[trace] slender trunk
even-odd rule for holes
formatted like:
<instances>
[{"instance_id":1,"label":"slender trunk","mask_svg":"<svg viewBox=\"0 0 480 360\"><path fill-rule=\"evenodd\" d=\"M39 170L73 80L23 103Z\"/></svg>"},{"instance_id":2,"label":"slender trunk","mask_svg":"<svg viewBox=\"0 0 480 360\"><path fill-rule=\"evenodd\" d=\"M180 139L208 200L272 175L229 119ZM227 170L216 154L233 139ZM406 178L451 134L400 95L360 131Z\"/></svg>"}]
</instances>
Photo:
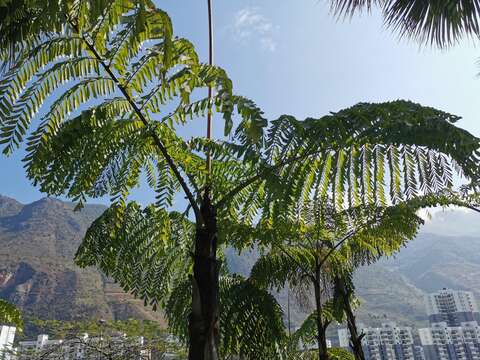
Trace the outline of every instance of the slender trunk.
<instances>
[{"instance_id":1,"label":"slender trunk","mask_svg":"<svg viewBox=\"0 0 480 360\"><path fill-rule=\"evenodd\" d=\"M328 353L326 337L326 326L323 321L322 316L321 290L320 285L320 266L317 265L315 275L315 281L313 281L314 289L315 293L316 311L317 338L318 348L318 360L328 360Z\"/></svg>"},{"instance_id":2,"label":"slender trunk","mask_svg":"<svg viewBox=\"0 0 480 360\"><path fill-rule=\"evenodd\" d=\"M363 336L359 334L356 324L356 320L353 312L351 308L350 303L345 307L345 311L347 315L347 322L350 334L351 334L351 344L354 355L356 360L365 360L365 357L363 349L361 340Z\"/></svg>"},{"instance_id":3,"label":"slender trunk","mask_svg":"<svg viewBox=\"0 0 480 360\"><path fill-rule=\"evenodd\" d=\"M216 210L212 203L209 189L210 177L212 169L212 162L210 150L206 153L207 183L200 210L204 225L197 225L195 243L194 262L192 284L192 310L189 320L189 360L218 360L219 334L219 272L220 264L216 257L217 247L217 223ZM207 0L208 14L208 64L213 66L213 29L212 0ZM208 91L209 107L207 117L207 140L212 138L212 108L213 88L209 86Z\"/></svg>"},{"instance_id":4,"label":"slender trunk","mask_svg":"<svg viewBox=\"0 0 480 360\"><path fill-rule=\"evenodd\" d=\"M213 19L212 0L207 0L208 16L208 64L212 67L214 62L213 57ZM213 91L212 86L208 86L208 92L209 106L207 116L207 139L211 140L212 136L212 107ZM206 164L209 177L212 169L212 163L211 154L210 150L207 150L207 159Z\"/></svg>"},{"instance_id":5,"label":"slender trunk","mask_svg":"<svg viewBox=\"0 0 480 360\"><path fill-rule=\"evenodd\" d=\"M347 321L347 326L349 330L350 334L350 345L354 354L356 360L365 360L365 357L362 345L363 334L359 334L358 329L356 323L356 318L354 314L353 310L351 306L351 291L346 287L345 282L340 279L337 279L338 284L343 300L344 311L346 315Z\"/></svg>"},{"instance_id":6,"label":"slender trunk","mask_svg":"<svg viewBox=\"0 0 480 360\"><path fill-rule=\"evenodd\" d=\"M218 360L219 330L219 272L220 264L216 257L217 245L217 234L216 213L210 199L209 191L207 190L204 195L200 210L204 221L203 227L197 227L196 231L194 261L192 284L192 310L189 320L189 360Z\"/></svg>"},{"instance_id":7,"label":"slender trunk","mask_svg":"<svg viewBox=\"0 0 480 360\"><path fill-rule=\"evenodd\" d=\"M291 322L290 305L290 287L291 286L287 285L287 316L288 328L288 332L289 338L291 335Z\"/></svg>"}]
</instances>

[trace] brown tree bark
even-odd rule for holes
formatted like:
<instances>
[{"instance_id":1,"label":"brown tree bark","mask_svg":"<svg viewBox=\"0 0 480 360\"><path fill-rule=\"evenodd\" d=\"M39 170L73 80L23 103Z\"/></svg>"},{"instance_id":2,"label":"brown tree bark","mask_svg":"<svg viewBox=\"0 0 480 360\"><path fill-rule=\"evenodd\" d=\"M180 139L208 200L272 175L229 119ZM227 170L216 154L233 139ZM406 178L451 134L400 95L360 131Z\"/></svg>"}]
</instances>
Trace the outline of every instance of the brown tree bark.
<instances>
[{"instance_id":1,"label":"brown tree bark","mask_svg":"<svg viewBox=\"0 0 480 360\"><path fill-rule=\"evenodd\" d=\"M209 185L212 168L211 154L208 150L206 155L207 179L207 184L200 209L203 224L199 224L197 219L192 287L192 309L189 320L189 360L219 360L218 350L220 337L219 322L219 272L220 264L217 258L217 222L216 211L210 196ZM212 0L207 0L208 20L208 64L213 66L213 25ZM207 139L212 139L212 107L213 90L210 85L208 89L209 108L207 116Z\"/></svg>"},{"instance_id":2,"label":"brown tree bark","mask_svg":"<svg viewBox=\"0 0 480 360\"><path fill-rule=\"evenodd\" d=\"M365 360L365 357L362 345L362 339L365 334L359 334L358 329L356 323L356 318L353 310L351 304L351 297L352 293L347 287L345 283L341 278L337 278L337 285L340 291L343 298L343 305L347 320L347 326L349 330L350 334L350 345L354 354L356 360Z\"/></svg>"},{"instance_id":3,"label":"brown tree bark","mask_svg":"<svg viewBox=\"0 0 480 360\"><path fill-rule=\"evenodd\" d=\"M216 257L217 245L217 231L216 214L215 209L211 202L208 191L206 191L200 208L204 223L203 226L198 226L196 231L194 261L192 284L192 309L189 320L189 360L217 360L219 357L218 353L219 337L219 272L220 264Z\"/></svg>"},{"instance_id":4,"label":"brown tree bark","mask_svg":"<svg viewBox=\"0 0 480 360\"><path fill-rule=\"evenodd\" d=\"M316 310L317 339L318 347L318 360L328 360L328 353L326 337L326 332L327 324L323 321L322 314L321 291L320 285L321 281L320 276L320 267L317 263L315 274L315 278L313 282L315 294Z\"/></svg>"}]
</instances>

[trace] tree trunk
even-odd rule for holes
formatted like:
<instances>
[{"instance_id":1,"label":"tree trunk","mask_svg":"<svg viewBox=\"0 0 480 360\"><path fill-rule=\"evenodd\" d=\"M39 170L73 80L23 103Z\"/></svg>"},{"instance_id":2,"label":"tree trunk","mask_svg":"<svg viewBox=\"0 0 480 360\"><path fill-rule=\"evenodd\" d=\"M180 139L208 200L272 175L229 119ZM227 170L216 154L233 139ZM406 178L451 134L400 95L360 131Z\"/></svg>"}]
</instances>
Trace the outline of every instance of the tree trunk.
<instances>
[{"instance_id":1,"label":"tree trunk","mask_svg":"<svg viewBox=\"0 0 480 360\"><path fill-rule=\"evenodd\" d=\"M365 360L365 357L362 345L363 334L359 334L356 324L356 319L353 310L351 306L351 292L348 290L344 281L338 278L341 293L343 300L344 309L346 316L347 320L347 324L350 334L350 345L354 354L356 360Z\"/></svg>"},{"instance_id":2,"label":"tree trunk","mask_svg":"<svg viewBox=\"0 0 480 360\"><path fill-rule=\"evenodd\" d=\"M220 264L216 257L217 245L217 231L216 214L215 209L211 202L208 190L206 190L201 207L201 212L204 222L203 226L198 225L196 231L194 261L192 284L192 309L189 320L189 360L218 360L219 330L219 270Z\"/></svg>"},{"instance_id":3,"label":"tree trunk","mask_svg":"<svg viewBox=\"0 0 480 360\"><path fill-rule=\"evenodd\" d=\"M315 281L313 283L315 292L316 310L317 339L318 347L318 360L328 360L328 353L326 337L326 332L325 334L326 327L323 322L322 315L321 293L320 284L320 268L321 267L317 266L315 277Z\"/></svg>"}]
</instances>

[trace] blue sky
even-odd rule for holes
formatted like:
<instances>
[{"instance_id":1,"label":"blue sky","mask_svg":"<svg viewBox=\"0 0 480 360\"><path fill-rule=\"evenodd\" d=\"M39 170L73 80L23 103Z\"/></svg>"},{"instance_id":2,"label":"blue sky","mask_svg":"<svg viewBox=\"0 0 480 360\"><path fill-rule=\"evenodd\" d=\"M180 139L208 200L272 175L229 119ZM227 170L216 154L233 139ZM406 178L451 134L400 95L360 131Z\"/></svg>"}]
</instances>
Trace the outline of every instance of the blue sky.
<instances>
[{"instance_id":1,"label":"blue sky","mask_svg":"<svg viewBox=\"0 0 480 360\"><path fill-rule=\"evenodd\" d=\"M226 69L234 84L235 92L253 99L265 112L269 120L286 113L302 118L310 116L316 117L362 102L377 102L400 99L407 99L450 112L464 117L458 125L480 136L480 78L476 76L480 69L477 63L480 53L474 42L468 40L446 50L424 47L406 39L401 40L389 30L384 28L379 13L358 15L349 21L337 21L330 15L327 0L266 0L262 1L218 0L214 2L215 28L215 62ZM176 35L187 37L193 41L202 58L206 61L207 20L206 0L161 0L158 5L171 15ZM31 202L43 196L27 180L20 160L22 153L18 152L10 158L0 157L0 194L16 198L23 202ZM145 203L150 193L139 191L137 196ZM220 135L223 129L219 120L216 133Z\"/></svg>"}]
</instances>

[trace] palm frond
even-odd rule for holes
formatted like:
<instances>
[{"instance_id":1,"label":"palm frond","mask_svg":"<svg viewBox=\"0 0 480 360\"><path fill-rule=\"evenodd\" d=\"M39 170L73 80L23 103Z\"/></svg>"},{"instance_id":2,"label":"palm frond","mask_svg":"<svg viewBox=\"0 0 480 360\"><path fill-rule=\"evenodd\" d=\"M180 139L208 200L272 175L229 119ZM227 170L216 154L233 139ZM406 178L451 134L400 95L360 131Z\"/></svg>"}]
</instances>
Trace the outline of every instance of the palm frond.
<instances>
[{"instance_id":1,"label":"palm frond","mask_svg":"<svg viewBox=\"0 0 480 360\"><path fill-rule=\"evenodd\" d=\"M369 10L374 6L378 6L383 13L385 24L402 36L410 37L422 43L436 45L441 47L453 45L458 42L464 37L478 38L480 34L480 2L476 0L330 0L334 14L352 16L356 11Z\"/></svg>"}]
</instances>

